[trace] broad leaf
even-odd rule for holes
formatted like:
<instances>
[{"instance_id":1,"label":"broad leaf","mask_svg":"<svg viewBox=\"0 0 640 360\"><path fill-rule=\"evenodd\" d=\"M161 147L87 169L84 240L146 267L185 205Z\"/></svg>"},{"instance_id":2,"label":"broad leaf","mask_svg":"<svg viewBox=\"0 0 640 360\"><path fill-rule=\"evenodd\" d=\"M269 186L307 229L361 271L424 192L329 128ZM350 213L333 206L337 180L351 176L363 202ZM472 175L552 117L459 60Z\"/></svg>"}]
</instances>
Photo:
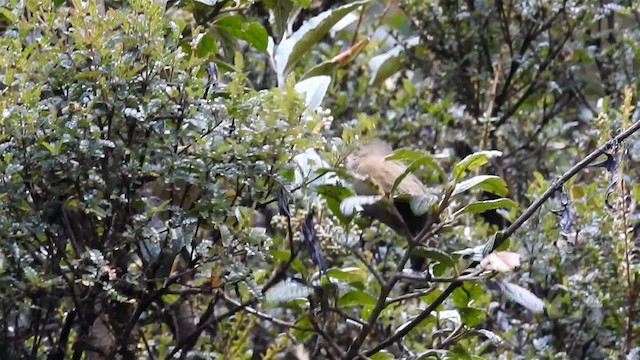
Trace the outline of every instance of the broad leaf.
<instances>
[{"instance_id":1,"label":"broad leaf","mask_svg":"<svg viewBox=\"0 0 640 360\"><path fill-rule=\"evenodd\" d=\"M290 252L285 250L280 250L274 249L269 251L269 254L274 258L286 262L290 259ZM302 277L306 277L308 274L307 269L298 258L295 258L291 265L292 268L300 273Z\"/></svg>"},{"instance_id":2,"label":"broad leaf","mask_svg":"<svg viewBox=\"0 0 640 360\"><path fill-rule=\"evenodd\" d=\"M456 263L455 259L445 252L439 249L433 248L424 248L418 247L414 252L414 254L423 257L433 260L438 263L445 265L445 267L449 268L454 267Z\"/></svg>"},{"instance_id":3,"label":"broad leaf","mask_svg":"<svg viewBox=\"0 0 640 360\"><path fill-rule=\"evenodd\" d=\"M285 39L278 45L274 57L278 78L282 81L301 58L311 48L325 35L330 31L331 27L337 23L342 18L349 13L368 2L368 0L361 0L336 8L325 11L307 21L296 31L289 38Z\"/></svg>"},{"instance_id":4,"label":"broad leaf","mask_svg":"<svg viewBox=\"0 0 640 360\"><path fill-rule=\"evenodd\" d=\"M504 180L497 176L493 175L480 175L464 181L457 183L454 190L452 194L454 196L463 193L472 189L480 189L493 194L500 196L506 196L508 192L507 186Z\"/></svg>"},{"instance_id":5,"label":"broad leaf","mask_svg":"<svg viewBox=\"0 0 640 360\"><path fill-rule=\"evenodd\" d=\"M502 152L493 150L491 151L480 151L469 155L455 165L453 170L454 180L456 182L469 171L472 171L479 167L488 163L489 159L503 155Z\"/></svg>"},{"instance_id":6,"label":"broad leaf","mask_svg":"<svg viewBox=\"0 0 640 360\"><path fill-rule=\"evenodd\" d=\"M453 214L453 218L459 216L463 214L475 214L484 212L490 210L499 208L510 207L517 207L517 203L510 199L506 198L501 198L492 200L480 201L469 204L460 209Z\"/></svg>"},{"instance_id":7,"label":"broad leaf","mask_svg":"<svg viewBox=\"0 0 640 360\"><path fill-rule=\"evenodd\" d=\"M341 307L342 306L351 306L368 305L375 306L377 301L375 297L363 291L359 290L353 290L343 295L337 302L337 306Z\"/></svg>"},{"instance_id":8,"label":"broad leaf","mask_svg":"<svg viewBox=\"0 0 640 360\"><path fill-rule=\"evenodd\" d=\"M348 267L340 269L335 268L327 270L327 275L331 278L352 283L358 282L363 283L367 280L367 273L360 268L356 267Z\"/></svg>"},{"instance_id":9,"label":"broad leaf","mask_svg":"<svg viewBox=\"0 0 640 360\"><path fill-rule=\"evenodd\" d=\"M260 51L267 51L268 35L265 29L258 22L246 21L244 17L237 15L229 15L220 17L215 20L215 26L225 31L235 37L246 41Z\"/></svg>"},{"instance_id":10,"label":"broad leaf","mask_svg":"<svg viewBox=\"0 0 640 360\"><path fill-rule=\"evenodd\" d=\"M479 309L468 307L459 309L460 316L463 323L465 325L472 328L477 326L481 324L486 318L486 313Z\"/></svg>"},{"instance_id":11,"label":"broad leaf","mask_svg":"<svg viewBox=\"0 0 640 360\"><path fill-rule=\"evenodd\" d=\"M371 58L368 64L371 72L371 76L369 84L374 85L380 84L380 83L399 70L404 61L405 54L404 53L405 49L409 49L419 44L419 37L415 36L408 39L402 44L396 46L384 53Z\"/></svg>"},{"instance_id":12,"label":"broad leaf","mask_svg":"<svg viewBox=\"0 0 640 360\"><path fill-rule=\"evenodd\" d=\"M297 92L305 96L305 105L307 110L314 110L320 105L328 89L331 79L329 76L324 75L320 76L316 76L308 78L297 83L294 88Z\"/></svg>"},{"instance_id":13,"label":"broad leaf","mask_svg":"<svg viewBox=\"0 0 640 360\"><path fill-rule=\"evenodd\" d=\"M343 186L335 185L320 185L316 187L316 192L322 196L332 214L336 216L343 224L348 224L351 220L352 216L345 216L341 211L340 206L343 200L352 196L353 196L353 192L349 189Z\"/></svg>"},{"instance_id":14,"label":"broad leaf","mask_svg":"<svg viewBox=\"0 0 640 360\"><path fill-rule=\"evenodd\" d=\"M419 216L426 214L431 208L434 205L438 202L439 198L434 194L430 194L426 193L422 194L411 195L409 203L411 210L414 215Z\"/></svg>"}]
</instances>

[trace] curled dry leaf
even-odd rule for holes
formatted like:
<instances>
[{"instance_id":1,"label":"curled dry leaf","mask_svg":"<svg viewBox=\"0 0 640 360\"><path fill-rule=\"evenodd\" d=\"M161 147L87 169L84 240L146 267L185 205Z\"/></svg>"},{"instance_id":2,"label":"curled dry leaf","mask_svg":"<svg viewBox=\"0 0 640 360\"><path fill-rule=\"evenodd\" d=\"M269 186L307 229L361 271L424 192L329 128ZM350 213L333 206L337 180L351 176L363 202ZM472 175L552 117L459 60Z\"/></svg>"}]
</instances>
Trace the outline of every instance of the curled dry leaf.
<instances>
[{"instance_id":1,"label":"curled dry leaf","mask_svg":"<svg viewBox=\"0 0 640 360\"><path fill-rule=\"evenodd\" d=\"M609 183L608 184L605 195L605 204L608 210L613 212L617 209L611 204L609 199L611 194L615 191L615 188L619 180L620 174L618 170L619 166L618 155L614 153L618 150L616 148L613 155L605 152L606 159L600 162L589 165L592 167L600 167L605 168L610 175Z\"/></svg>"},{"instance_id":2,"label":"curled dry leaf","mask_svg":"<svg viewBox=\"0 0 640 360\"><path fill-rule=\"evenodd\" d=\"M509 272L520 266L520 255L516 253L512 252L496 252L490 254L481 260L480 264L483 268L487 270L491 270L501 272Z\"/></svg>"}]
</instances>

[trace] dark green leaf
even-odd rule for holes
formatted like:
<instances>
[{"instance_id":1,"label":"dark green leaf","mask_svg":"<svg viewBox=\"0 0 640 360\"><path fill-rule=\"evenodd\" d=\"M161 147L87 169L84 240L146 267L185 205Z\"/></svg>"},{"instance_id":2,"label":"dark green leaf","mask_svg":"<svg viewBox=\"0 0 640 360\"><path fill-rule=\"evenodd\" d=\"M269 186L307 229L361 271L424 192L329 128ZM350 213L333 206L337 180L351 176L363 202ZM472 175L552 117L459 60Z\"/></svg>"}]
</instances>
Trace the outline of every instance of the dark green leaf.
<instances>
[{"instance_id":1,"label":"dark green leaf","mask_svg":"<svg viewBox=\"0 0 640 360\"><path fill-rule=\"evenodd\" d=\"M493 175L480 175L464 181L457 183L454 190L452 194L454 196L463 193L472 189L480 189L499 196L506 196L508 192L507 186L504 180L497 176Z\"/></svg>"},{"instance_id":2,"label":"dark green leaf","mask_svg":"<svg viewBox=\"0 0 640 360\"><path fill-rule=\"evenodd\" d=\"M455 165L453 171L454 181L457 182L460 178L464 176L466 172L474 170L480 166L487 164L490 158L501 156L503 152L492 150L490 151L483 151L477 152L467 156Z\"/></svg>"},{"instance_id":3,"label":"dark green leaf","mask_svg":"<svg viewBox=\"0 0 640 360\"><path fill-rule=\"evenodd\" d=\"M369 84L373 85L377 85L399 70L405 59L405 50L414 47L419 44L419 37L415 36L405 41L405 43L394 47L385 53L372 57L368 63L371 73Z\"/></svg>"},{"instance_id":4,"label":"dark green leaf","mask_svg":"<svg viewBox=\"0 0 640 360\"><path fill-rule=\"evenodd\" d=\"M286 262L290 259L290 251L272 249L274 250L269 250L269 254L274 258ZM292 263L291 267L299 272L303 278L306 278L308 274L306 268L299 259L295 258Z\"/></svg>"},{"instance_id":5,"label":"dark green leaf","mask_svg":"<svg viewBox=\"0 0 640 360\"><path fill-rule=\"evenodd\" d=\"M339 269L333 268L328 270L327 273L328 276L335 279L352 283L359 282L364 283L367 277L367 273L363 270L359 268L355 267L350 267L348 268Z\"/></svg>"},{"instance_id":6,"label":"dark green leaf","mask_svg":"<svg viewBox=\"0 0 640 360\"><path fill-rule=\"evenodd\" d=\"M486 314L483 310L472 308L466 307L458 310L460 314L462 321L466 326L470 327L474 327L479 325L483 323L486 318Z\"/></svg>"},{"instance_id":7,"label":"dark green leaf","mask_svg":"<svg viewBox=\"0 0 640 360\"><path fill-rule=\"evenodd\" d=\"M337 185L332 185L326 184L324 185L320 185L316 187L316 192L320 194L325 201L328 207L332 214L338 218L343 224L348 224L354 216L345 216L340 210L340 204L344 199L354 195L352 191L345 187Z\"/></svg>"},{"instance_id":8,"label":"dark green leaf","mask_svg":"<svg viewBox=\"0 0 640 360\"><path fill-rule=\"evenodd\" d=\"M377 302L376 298L369 294L363 291L359 290L353 290L343 295L337 302L337 306L351 306L368 305L375 306L376 302Z\"/></svg>"},{"instance_id":9,"label":"dark green leaf","mask_svg":"<svg viewBox=\"0 0 640 360\"><path fill-rule=\"evenodd\" d=\"M308 339L316 333L312 331L305 331L297 329L292 329L292 333L296 338L299 342L303 342ZM308 314L303 314L298 320L295 324L300 328L313 329L313 325L310 319Z\"/></svg>"},{"instance_id":10,"label":"dark green leaf","mask_svg":"<svg viewBox=\"0 0 640 360\"><path fill-rule=\"evenodd\" d=\"M268 35L265 29L259 23L246 21L244 17L237 15L228 15L217 18L215 22L215 26L225 31L235 37L244 40L248 42L260 51L265 51L267 47Z\"/></svg>"},{"instance_id":11,"label":"dark green leaf","mask_svg":"<svg viewBox=\"0 0 640 360\"><path fill-rule=\"evenodd\" d=\"M465 206L459 210L455 212L453 216L455 217L459 216L463 214L473 214L480 213L485 211L499 208L510 207L518 207L517 203L510 199L506 198L501 198L499 199L481 201L475 202Z\"/></svg>"},{"instance_id":12,"label":"dark green leaf","mask_svg":"<svg viewBox=\"0 0 640 360\"><path fill-rule=\"evenodd\" d=\"M198 44L196 52L199 58L204 58L210 55L214 55L218 52L215 39L208 33L203 35Z\"/></svg>"},{"instance_id":13,"label":"dark green leaf","mask_svg":"<svg viewBox=\"0 0 640 360\"><path fill-rule=\"evenodd\" d=\"M308 20L295 32L288 38L283 40L278 46L274 55L274 59L278 75L281 81L283 81L296 63L300 60L303 55L309 51L322 37L326 35L335 24L346 15L364 4L368 3L368 0L360 0L342 6L337 8L325 11L314 17Z\"/></svg>"},{"instance_id":14,"label":"dark green leaf","mask_svg":"<svg viewBox=\"0 0 640 360\"><path fill-rule=\"evenodd\" d=\"M414 215L419 216L428 213L431 207L437 203L439 199L436 195L432 194L418 194L416 195L411 195L410 200L410 207Z\"/></svg>"},{"instance_id":15,"label":"dark green leaf","mask_svg":"<svg viewBox=\"0 0 640 360\"><path fill-rule=\"evenodd\" d=\"M442 264L449 268L454 267L456 263L455 259L453 258L447 253L439 249L433 248L418 248L413 252L417 255L433 260L438 263Z\"/></svg>"}]
</instances>

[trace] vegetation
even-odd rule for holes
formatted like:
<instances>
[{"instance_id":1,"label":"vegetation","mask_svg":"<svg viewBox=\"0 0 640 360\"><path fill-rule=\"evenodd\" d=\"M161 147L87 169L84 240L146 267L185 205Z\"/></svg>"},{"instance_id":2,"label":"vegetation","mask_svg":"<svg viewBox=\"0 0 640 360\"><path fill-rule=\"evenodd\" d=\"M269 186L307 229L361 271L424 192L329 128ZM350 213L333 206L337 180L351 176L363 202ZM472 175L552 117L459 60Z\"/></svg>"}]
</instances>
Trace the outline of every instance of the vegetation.
<instances>
[{"instance_id":1,"label":"vegetation","mask_svg":"<svg viewBox=\"0 0 640 360\"><path fill-rule=\"evenodd\" d=\"M0 358L32 359L219 359L380 359L483 358L572 359L637 358L640 354L640 246L637 207L640 189L635 182L640 154L635 90L640 80L640 5L630 1L526 1L320 0L60 1L9 0L0 9ZM407 165L387 190L372 177L356 175L347 164L348 155L372 138L383 138L397 150L386 159ZM360 211L373 204L398 217L394 202L406 201L414 215L428 218L422 230L405 237ZM403 195L401 181L412 173L429 188L429 193ZM408 269L411 255L426 258L424 272ZM356 189L364 183L373 191L365 196Z\"/></svg>"}]
</instances>

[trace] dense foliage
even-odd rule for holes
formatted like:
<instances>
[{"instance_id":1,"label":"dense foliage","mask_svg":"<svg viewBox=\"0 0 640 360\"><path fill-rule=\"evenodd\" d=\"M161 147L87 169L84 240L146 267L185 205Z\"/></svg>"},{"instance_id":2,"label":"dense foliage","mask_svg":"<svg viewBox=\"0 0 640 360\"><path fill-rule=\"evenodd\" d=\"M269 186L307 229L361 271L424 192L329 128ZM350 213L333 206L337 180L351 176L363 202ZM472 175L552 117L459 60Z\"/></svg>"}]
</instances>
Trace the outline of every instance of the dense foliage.
<instances>
[{"instance_id":1,"label":"dense foliage","mask_svg":"<svg viewBox=\"0 0 640 360\"><path fill-rule=\"evenodd\" d=\"M0 357L63 359L161 358L288 359L523 358L635 358L640 355L640 245L636 207L640 192L635 182L640 154L635 94L638 82L640 6L632 2L359 0L355 1L274 0L252 1L28 1L9 1L0 8L0 308ZM352 151L377 136L399 149L387 159L409 166L392 184L395 191L411 171L430 187L429 194L385 194L373 179L355 176L345 160ZM414 213L428 218L425 229L407 238L359 212L371 204L389 210L405 199ZM427 260L425 272L409 270L409 258L417 253ZM355 188L363 183L375 191L364 197Z\"/></svg>"}]
</instances>

